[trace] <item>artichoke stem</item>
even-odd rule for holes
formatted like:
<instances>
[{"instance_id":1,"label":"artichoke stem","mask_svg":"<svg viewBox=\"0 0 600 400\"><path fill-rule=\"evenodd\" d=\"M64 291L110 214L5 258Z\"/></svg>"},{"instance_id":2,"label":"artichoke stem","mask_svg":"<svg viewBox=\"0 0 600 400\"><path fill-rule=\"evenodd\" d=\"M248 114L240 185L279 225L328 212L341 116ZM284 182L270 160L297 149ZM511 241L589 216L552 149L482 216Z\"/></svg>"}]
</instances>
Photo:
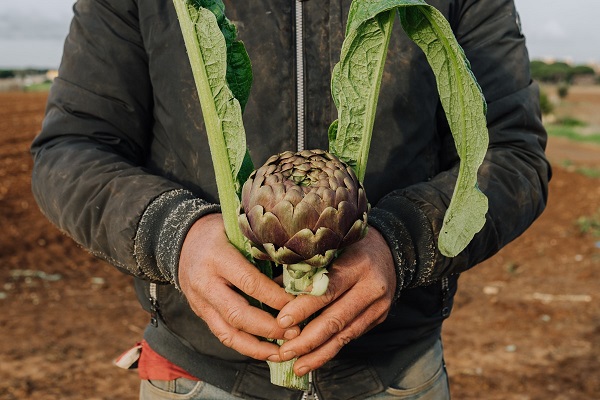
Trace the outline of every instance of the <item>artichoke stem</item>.
<instances>
[{"instance_id":1,"label":"artichoke stem","mask_svg":"<svg viewBox=\"0 0 600 400\"><path fill-rule=\"evenodd\" d=\"M293 370L293 366L296 358L291 360L279 363L267 361L270 371L270 379L272 384L292 389L303 390L308 390L309 386L309 381L308 374L301 377L296 375ZM283 340L277 340L277 344L282 345L285 341Z\"/></svg>"},{"instance_id":2,"label":"artichoke stem","mask_svg":"<svg viewBox=\"0 0 600 400\"><path fill-rule=\"evenodd\" d=\"M297 264L284 264L283 269L283 281L286 292L294 295L307 294L311 292L306 290L312 285L314 276L318 269L303 263Z\"/></svg>"},{"instance_id":3,"label":"artichoke stem","mask_svg":"<svg viewBox=\"0 0 600 400\"><path fill-rule=\"evenodd\" d=\"M283 265L283 281L286 292L294 295L309 294L317 296L324 294L327 288L329 280L327 276L327 269L324 267L311 267L306 264L302 263L300 264L289 265L287 264ZM306 289L311 288L311 290Z\"/></svg>"}]
</instances>

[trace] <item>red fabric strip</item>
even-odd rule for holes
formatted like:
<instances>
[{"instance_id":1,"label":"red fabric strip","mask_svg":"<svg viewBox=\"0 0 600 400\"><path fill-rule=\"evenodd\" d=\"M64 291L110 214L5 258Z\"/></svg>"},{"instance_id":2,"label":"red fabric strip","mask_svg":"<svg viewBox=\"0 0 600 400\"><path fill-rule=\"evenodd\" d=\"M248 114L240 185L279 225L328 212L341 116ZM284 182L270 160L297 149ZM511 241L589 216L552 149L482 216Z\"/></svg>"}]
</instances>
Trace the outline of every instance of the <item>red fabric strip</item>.
<instances>
[{"instance_id":1,"label":"red fabric strip","mask_svg":"<svg viewBox=\"0 0 600 400\"><path fill-rule=\"evenodd\" d=\"M180 378L184 378L198 381L199 379L191 375L186 371L171 362L154 351L145 340L141 342L142 347L140 357L138 363L138 373L141 380L161 380L168 381Z\"/></svg>"}]
</instances>

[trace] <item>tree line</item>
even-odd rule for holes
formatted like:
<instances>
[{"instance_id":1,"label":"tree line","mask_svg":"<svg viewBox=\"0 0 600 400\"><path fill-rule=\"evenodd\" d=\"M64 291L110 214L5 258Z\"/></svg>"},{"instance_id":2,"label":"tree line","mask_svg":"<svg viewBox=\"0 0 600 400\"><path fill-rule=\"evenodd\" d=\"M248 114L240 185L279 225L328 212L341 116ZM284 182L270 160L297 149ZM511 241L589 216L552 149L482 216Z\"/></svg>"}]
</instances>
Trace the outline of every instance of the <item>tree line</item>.
<instances>
[{"instance_id":1,"label":"tree line","mask_svg":"<svg viewBox=\"0 0 600 400\"><path fill-rule=\"evenodd\" d=\"M592 67L587 65L571 65L564 62L556 62L548 63L537 60L533 60L530 65L531 74L533 79L541 82L552 83L571 83L576 79L586 77L596 82L600 82L600 77Z\"/></svg>"},{"instance_id":2,"label":"tree line","mask_svg":"<svg viewBox=\"0 0 600 400\"><path fill-rule=\"evenodd\" d=\"M0 79L6 79L10 78L23 77L33 75L39 75L47 73L49 69L0 69Z\"/></svg>"},{"instance_id":3,"label":"tree line","mask_svg":"<svg viewBox=\"0 0 600 400\"><path fill-rule=\"evenodd\" d=\"M530 65L531 74L533 79L541 82L552 83L571 83L576 77L590 77L600 83L600 77L593 68L587 65L573 65L563 62L555 62L549 63L538 60L533 60ZM0 79L26 76L30 75L43 74L48 71L44 69L0 69Z\"/></svg>"}]
</instances>

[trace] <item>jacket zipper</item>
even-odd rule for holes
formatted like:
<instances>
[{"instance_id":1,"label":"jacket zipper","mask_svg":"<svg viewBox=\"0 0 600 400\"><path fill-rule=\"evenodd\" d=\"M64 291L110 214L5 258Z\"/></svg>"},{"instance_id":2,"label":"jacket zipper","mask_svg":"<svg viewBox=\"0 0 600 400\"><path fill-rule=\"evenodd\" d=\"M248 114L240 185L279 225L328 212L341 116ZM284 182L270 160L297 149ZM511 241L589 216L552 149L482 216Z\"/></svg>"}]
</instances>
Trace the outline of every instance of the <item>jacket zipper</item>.
<instances>
[{"instance_id":1,"label":"jacket zipper","mask_svg":"<svg viewBox=\"0 0 600 400\"><path fill-rule=\"evenodd\" d=\"M303 14L303 0L295 0L295 15L296 49L296 102L297 106L296 110L297 132L297 151L301 151L305 149L306 134L305 129L305 78L304 73L305 69L304 50L304 39L303 35L304 31ZM319 400L313 381L313 370L309 374L309 389L304 392L301 400Z\"/></svg>"},{"instance_id":2,"label":"jacket zipper","mask_svg":"<svg viewBox=\"0 0 600 400\"><path fill-rule=\"evenodd\" d=\"M305 66L304 53L303 22L303 7L302 2L307 0L295 0L295 4L296 54L296 97L297 107L296 111L297 115L297 151L305 150L305 89L304 70ZM151 321L152 325L157 326L159 309L157 298L157 287L156 283L150 283L149 288L149 296L151 311ZM319 400L313 381L313 370L309 374L309 389L303 392L302 400Z\"/></svg>"},{"instance_id":3,"label":"jacket zipper","mask_svg":"<svg viewBox=\"0 0 600 400\"><path fill-rule=\"evenodd\" d=\"M297 125L297 151L301 151L305 149L305 91L304 68L304 58L303 19L303 0L295 0L295 21L296 43L296 101L297 107L296 111Z\"/></svg>"},{"instance_id":4,"label":"jacket zipper","mask_svg":"<svg viewBox=\"0 0 600 400\"><path fill-rule=\"evenodd\" d=\"M442 295L442 306L441 315L445 318L449 316L450 312L450 295L449 278L447 277L443 277L441 281Z\"/></svg>"},{"instance_id":5,"label":"jacket zipper","mask_svg":"<svg viewBox=\"0 0 600 400\"><path fill-rule=\"evenodd\" d=\"M309 374L309 386L308 390L304 391L301 400L319 400L315 386L313 380L314 375L312 370Z\"/></svg>"}]
</instances>

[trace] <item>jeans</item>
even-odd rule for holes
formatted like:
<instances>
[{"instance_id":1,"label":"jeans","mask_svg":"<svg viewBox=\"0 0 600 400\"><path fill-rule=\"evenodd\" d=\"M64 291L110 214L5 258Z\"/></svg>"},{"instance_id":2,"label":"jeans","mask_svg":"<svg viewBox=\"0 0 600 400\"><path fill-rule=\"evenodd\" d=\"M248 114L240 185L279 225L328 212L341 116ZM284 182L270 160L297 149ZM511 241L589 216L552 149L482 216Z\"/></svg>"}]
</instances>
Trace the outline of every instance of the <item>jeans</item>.
<instances>
[{"instance_id":1,"label":"jeans","mask_svg":"<svg viewBox=\"0 0 600 400\"><path fill-rule=\"evenodd\" d=\"M200 381L195 381L184 378L179 378L172 381L152 381L142 380L140 390L140 400L239 400L240 398L207 383Z\"/></svg>"},{"instance_id":2,"label":"jeans","mask_svg":"<svg viewBox=\"0 0 600 400\"><path fill-rule=\"evenodd\" d=\"M450 400L450 395L448 381L443 356L443 348L440 340L410 367L399 375L386 391L367 398L363 400ZM180 378L172 381L142 381L140 389L140 400L239 400L240 398L204 382Z\"/></svg>"},{"instance_id":3,"label":"jeans","mask_svg":"<svg viewBox=\"0 0 600 400\"><path fill-rule=\"evenodd\" d=\"M407 400L450 400L450 394L447 374L443 357L443 349L441 340L437 340L439 341L411 366L396 377L394 382L383 392L367 398L366 400L396 400L400 399Z\"/></svg>"}]
</instances>

